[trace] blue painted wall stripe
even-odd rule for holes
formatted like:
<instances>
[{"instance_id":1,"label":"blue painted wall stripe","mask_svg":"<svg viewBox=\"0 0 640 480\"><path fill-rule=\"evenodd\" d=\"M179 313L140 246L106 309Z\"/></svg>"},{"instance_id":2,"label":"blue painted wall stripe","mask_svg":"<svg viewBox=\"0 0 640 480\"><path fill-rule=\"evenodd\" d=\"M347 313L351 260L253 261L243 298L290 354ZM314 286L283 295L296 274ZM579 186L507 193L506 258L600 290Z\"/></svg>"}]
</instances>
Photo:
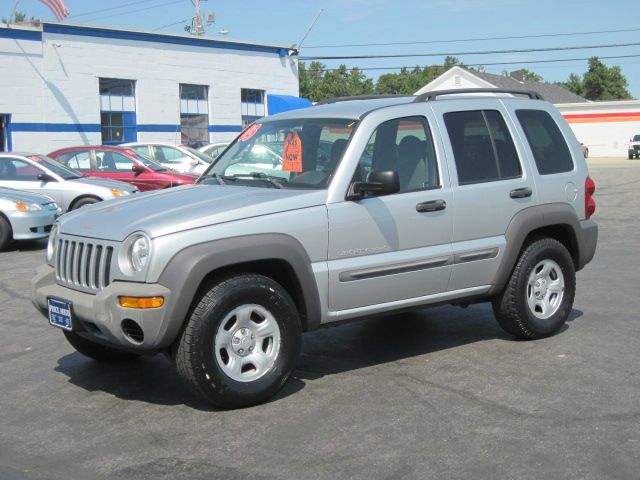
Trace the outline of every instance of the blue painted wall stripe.
<instances>
[{"instance_id":1,"label":"blue painted wall stripe","mask_svg":"<svg viewBox=\"0 0 640 480\"><path fill-rule=\"evenodd\" d=\"M12 28L5 28L0 28L0 38L10 38L18 40L42 41L42 32L38 31L25 30Z\"/></svg>"},{"instance_id":2,"label":"blue painted wall stripe","mask_svg":"<svg viewBox=\"0 0 640 480\"><path fill-rule=\"evenodd\" d=\"M92 133L101 132L101 124L65 124L43 123L12 123L12 132L79 132Z\"/></svg>"},{"instance_id":3,"label":"blue painted wall stripe","mask_svg":"<svg viewBox=\"0 0 640 480\"><path fill-rule=\"evenodd\" d=\"M210 39L165 35L152 33L117 30L113 30L105 28L77 26L60 24L55 24L43 23L43 32L49 33L95 37L161 43L225 49L271 53L281 55L286 55L287 50L284 48L241 43L223 42Z\"/></svg>"},{"instance_id":4,"label":"blue painted wall stripe","mask_svg":"<svg viewBox=\"0 0 640 480\"><path fill-rule=\"evenodd\" d=\"M11 123L11 130L14 132L70 132L101 133L101 124L66 124L44 123L23 123ZM180 125L174 124L139 124L135 126L136 132L159 133L172 133L181 131ZM217 133L228 132L242 132L242 125L209 125L208 131Z\"/></svg>"}]
</instances>

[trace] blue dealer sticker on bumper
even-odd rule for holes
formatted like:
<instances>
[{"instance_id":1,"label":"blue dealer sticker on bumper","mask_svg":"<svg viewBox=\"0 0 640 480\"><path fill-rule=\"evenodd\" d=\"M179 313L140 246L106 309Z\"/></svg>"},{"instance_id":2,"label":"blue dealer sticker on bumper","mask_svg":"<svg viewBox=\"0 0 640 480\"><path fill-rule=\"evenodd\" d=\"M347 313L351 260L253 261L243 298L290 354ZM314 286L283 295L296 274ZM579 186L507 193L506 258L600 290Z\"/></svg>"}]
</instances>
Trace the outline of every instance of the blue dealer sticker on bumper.
<instances>
[{"instance_id":1,"label":"blue dealer sticker on bumper","mask_svg":"<svg viewBox=\"0 0 640 480\"><path fill-rule=\"evenodd\" d=\"M48 312L50 325L70 331L72 330L72 324L71 303L53 298L48 298Z\"/></svg>"}]
</instances>

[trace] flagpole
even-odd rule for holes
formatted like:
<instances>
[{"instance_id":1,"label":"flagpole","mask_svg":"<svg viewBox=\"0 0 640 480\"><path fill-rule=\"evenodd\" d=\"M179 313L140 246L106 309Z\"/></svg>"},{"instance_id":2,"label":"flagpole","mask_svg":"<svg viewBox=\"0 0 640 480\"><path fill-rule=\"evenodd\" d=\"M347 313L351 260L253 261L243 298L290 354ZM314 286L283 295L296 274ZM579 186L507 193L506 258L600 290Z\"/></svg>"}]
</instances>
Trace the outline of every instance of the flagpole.
<instances>
[{"instance_id":1,"label":"flagpole","mask_svg":"<svg viewBox=\"0 0 640 480\"><path fill-rule=\"evenodd\" d=\"M17 7L19 3L21 0L16 0L12 11L11 14L7 20L7 28L10 28L9 25L11 23L17 9Z\"/></svg>"}]
</instances>

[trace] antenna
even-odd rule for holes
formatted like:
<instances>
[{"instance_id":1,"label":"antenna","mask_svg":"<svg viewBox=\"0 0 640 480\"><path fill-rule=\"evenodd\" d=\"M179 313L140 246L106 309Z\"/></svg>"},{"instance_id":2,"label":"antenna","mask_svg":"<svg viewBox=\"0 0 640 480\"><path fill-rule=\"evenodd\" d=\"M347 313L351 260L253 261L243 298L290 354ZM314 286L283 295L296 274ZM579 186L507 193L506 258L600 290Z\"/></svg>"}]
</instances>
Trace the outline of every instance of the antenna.
<instances>
[{"instance_id":1,"label":"antenna","mask_svg":"<svg viewBox=\"0 0 640 480\"><path fill-rule=\"evenodd\" d=\"M303 42L304 42L314 27L324 10L322 8L317 14L311 24L307 31L301 40L297 45L293 44L292 48L296 50L301 50Z\"/></svg>"}]
</instances>

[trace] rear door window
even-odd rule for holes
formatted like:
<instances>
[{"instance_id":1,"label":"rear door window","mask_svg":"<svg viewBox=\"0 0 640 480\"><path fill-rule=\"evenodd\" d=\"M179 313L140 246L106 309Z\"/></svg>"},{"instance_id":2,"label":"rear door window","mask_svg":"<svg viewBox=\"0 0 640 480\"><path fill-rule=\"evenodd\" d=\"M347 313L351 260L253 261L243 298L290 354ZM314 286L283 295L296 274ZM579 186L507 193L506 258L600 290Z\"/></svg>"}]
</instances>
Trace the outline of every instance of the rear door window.
<instances>
[{"instance_id":1,"label":"rear door window","mask_svg":"<svg viewBox=\"0 0 640 480\"><path fill-rule=\"evenodd\" d=\"M574 167L573 160L568 146L558 126L549 113L542 110L517 110L516 115L524 131L532 151L538 171L542 175L554 174L572 171Z\"/></svg>"},{"instance_id":2,"label":"rear door window","mask_svg":"<svg viewBox=\"0 0 640 480\"><path fill-rule=\"evenodd\" d=\"M521 177L522 170L512 137L500 112L492 110L477 110L445 113L444 118L454 155L459 184L461 185L502 180Z\"/></svg>"}]
</instances>

